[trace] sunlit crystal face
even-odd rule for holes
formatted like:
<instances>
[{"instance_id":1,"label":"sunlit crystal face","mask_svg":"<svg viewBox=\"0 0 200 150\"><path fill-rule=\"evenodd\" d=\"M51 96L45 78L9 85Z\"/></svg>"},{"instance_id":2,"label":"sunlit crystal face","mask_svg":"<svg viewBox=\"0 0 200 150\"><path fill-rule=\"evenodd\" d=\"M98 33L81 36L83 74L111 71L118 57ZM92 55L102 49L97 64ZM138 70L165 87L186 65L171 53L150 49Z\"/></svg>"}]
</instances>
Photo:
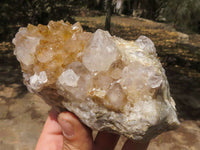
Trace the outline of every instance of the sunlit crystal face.
<instances>
[{"instance_id":1,"label":"sunlit crystal face","mask_svg":"<svg viewBox=\"0 0 200 150\"><path fill-rule=\"evenodd\" d=\"M163 77L160 64L156 57L156 53L154 45L151 40L144 36L139 37L136 42L123 40L119 38L113 37L107 32L99 29L94 33L84 32L79 22L73 25L62 21L56 22L51 21L47 26L41 25L36 26L30 25L26 28L21 28L13 41L16 46L15 53L22 66L23 71L28 75L26 79L26 84L35 91L41 91L43 88L48 87L57 88L60 94L70 100L79 100L83 101L89 98L97 102L97 103L115 111L122 111L127 102L134 103L141 100L145 101L151 99L156 99L155 95L162 85ZM154 66L154 60L158 64Z\"/></svg>"},{"instance_id":2,"label":"sunlit crystal face","mask_svg":"<svg viewBox=\"0 0 200 150\"><path fill-rule=\"evenodd\" d=\"M59 82L61 82L59 83L70 87L77 87L79 78L81 77L79 76L75 73L74 72L72 69L68 69L65 71L59 76L58 81Z\"/></svg>"},{"instance_id":3,"label":"sunlit crystal face","mask_svg":"<svg viewBox=\"0 0 200 150\"><path fill-rule=\"evenodd\" d=\"M85 48L83 56L83 63L86 67L86 68L92 72L97 72L104 71L104 72L108 70L110 66L117 58L119 54L119 52L114 42L111 37L111 36L107 31L103 31L99 29L93 35L87 47L85 47Z\"/></svg>"}]
</instances>

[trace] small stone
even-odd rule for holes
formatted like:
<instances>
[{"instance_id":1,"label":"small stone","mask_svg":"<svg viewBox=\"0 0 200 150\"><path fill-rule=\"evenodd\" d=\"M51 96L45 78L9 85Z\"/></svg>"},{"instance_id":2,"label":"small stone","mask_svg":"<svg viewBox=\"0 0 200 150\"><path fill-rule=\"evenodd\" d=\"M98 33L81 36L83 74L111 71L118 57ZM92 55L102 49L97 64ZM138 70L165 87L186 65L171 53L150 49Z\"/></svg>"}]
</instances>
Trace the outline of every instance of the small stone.
<instances>
[{"instance_id":1,"label":"small stone","mask_svg":"<svg viewBox=\"0 0 200 150\"><path fill-rule=\"evenodd\" d=\"M26 28L21 28L13 40L15 47L14 53L21 64L25 84L30 91L42 96L47 103L53 106L56 110L60 111L66 109L77 115L81 121L91 128L98 131L105 130L117 133L125 136L134 140L149 140L163 131L176 127L179 123L177 118L175 104L173 99L170 95L168 82L163 68L157 57L156 50L153 42L145 36L141 36L135 41L127 41L111 35L106 31L99 29L94 33L84 32L79 22L72 25L67 22L59 21L58 22L50 21L47 26L41 25L36 26L30 25Z\"/></svg>"}]
</instances>

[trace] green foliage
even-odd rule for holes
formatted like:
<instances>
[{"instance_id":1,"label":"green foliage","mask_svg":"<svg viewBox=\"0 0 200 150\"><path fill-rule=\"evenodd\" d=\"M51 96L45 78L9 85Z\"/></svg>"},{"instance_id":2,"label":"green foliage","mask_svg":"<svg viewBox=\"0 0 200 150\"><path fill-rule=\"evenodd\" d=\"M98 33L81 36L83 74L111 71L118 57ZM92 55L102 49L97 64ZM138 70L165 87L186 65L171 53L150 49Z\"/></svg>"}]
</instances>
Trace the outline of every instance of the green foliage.
<instances>
[{"instance_id":1,"label":"green foliage","mask_svg":"<svg viewBox=\"0 0 200 150\"><path fill-rule=\"evenodd\" d=\"M198 0L165 0L161 1L163 2L161 6L162 8L160 12L160 14L164 16L168 22L173 22L175 27L181 30L192 30L196 32L200 32L200 1Z\"/></svg>"},{"instance_id":2,"label":"green foliage","mask_svg":"<svg viewBox=\"0 0 200 150\"><path fill-rule=\"evenodd\" d=\"M105 12L105 3L109 0L80 0L82 1L74 0L0 0L0 41L11 40L19 27L23 26L27 26L28 23L34 24L36 25L40 23L43 24L47 24L51 20L67 20L73 23L73 19L69 16L76 14L80 15L80 8L88 6L88 8L97 9L103 13ZM172 22L177 29L182 30L191 30L200 33L200 0L124 0L123 7L123 12L127 15L133 15L133 10L137 12L137 8L140 15L139 16L150 19L154 20L159 17L165 21Z\"/></svg>"},{"instance_id":3,"label":"green foliage","mask_svg":"<svg viewBox=\"0 0 200 150\"><path fill-rule=\"evenodd\" d=\"M63 19L64 20L71 20L69 11L70 12L67 6L67 4L71 1L61 0L4 0L0 2L1 7L0 12L0 19L1 17L0 26L0 40L7 40L11 39L19 26L27 26L28 23L34 24L36 25L40 23L41 24L46 24L51 20L59 20Z\"/></svg>"}]
</instances>

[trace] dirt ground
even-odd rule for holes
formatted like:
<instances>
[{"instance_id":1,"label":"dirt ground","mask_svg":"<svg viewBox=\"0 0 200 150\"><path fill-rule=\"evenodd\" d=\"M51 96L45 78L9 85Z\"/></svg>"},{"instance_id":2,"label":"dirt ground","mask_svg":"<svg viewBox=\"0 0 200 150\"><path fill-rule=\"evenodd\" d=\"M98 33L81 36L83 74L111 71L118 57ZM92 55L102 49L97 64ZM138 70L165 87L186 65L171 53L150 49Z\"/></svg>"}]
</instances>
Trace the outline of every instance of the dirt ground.
<instances>
[{"instance_id":1,"label":"dirt ground","mask_svg":"<svg viewBox=\"0 0 200 150\"><path fill-rule=\"evenodd\" d=\"M200 118L198 117L200 105L199 106L200 80L200 35L196 34L188 35L175 31L172 26L143 19L114 16L112 19L111 34L130 40L134 40L141 34L150 37L154 42L158 51L158 55L164 67L165 67L171 88L171 92L177 104L178 113L181 123L180 127L176 130L165 132L151 140L148 150L199 150L200 144ZM19 64L13 54L13 45L9 42L0 43L0 150L33 150L37 141L50 108L43 100L36 95L28 92L24 86ZM82 23L85 30L90 31L94 31L98 28L103 28L104 21L105 17L73 17ZM121 137L116 150L120 150L125 138Z\"/></svg>"}]
</instances>

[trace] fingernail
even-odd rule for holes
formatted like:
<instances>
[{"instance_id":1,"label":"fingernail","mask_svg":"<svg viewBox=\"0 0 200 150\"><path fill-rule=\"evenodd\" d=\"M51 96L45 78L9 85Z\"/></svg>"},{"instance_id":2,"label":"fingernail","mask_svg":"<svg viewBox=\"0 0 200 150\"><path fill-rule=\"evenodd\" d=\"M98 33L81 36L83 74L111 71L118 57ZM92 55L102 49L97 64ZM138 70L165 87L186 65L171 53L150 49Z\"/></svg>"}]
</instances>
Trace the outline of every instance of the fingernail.
<instances>
[{"instance_id":1,"label":"fingernail","mask_svg":"<svg viewBox=\"0 0 200 150\"><path fill-rule=\"evenodd\" d=\"M62 116L62 114L60 114L59 117L59 122L61 127L63 131L63 135L66 137L72 137L74 134L74 130L73 125Z\"/></svg>"}]
</instances>

